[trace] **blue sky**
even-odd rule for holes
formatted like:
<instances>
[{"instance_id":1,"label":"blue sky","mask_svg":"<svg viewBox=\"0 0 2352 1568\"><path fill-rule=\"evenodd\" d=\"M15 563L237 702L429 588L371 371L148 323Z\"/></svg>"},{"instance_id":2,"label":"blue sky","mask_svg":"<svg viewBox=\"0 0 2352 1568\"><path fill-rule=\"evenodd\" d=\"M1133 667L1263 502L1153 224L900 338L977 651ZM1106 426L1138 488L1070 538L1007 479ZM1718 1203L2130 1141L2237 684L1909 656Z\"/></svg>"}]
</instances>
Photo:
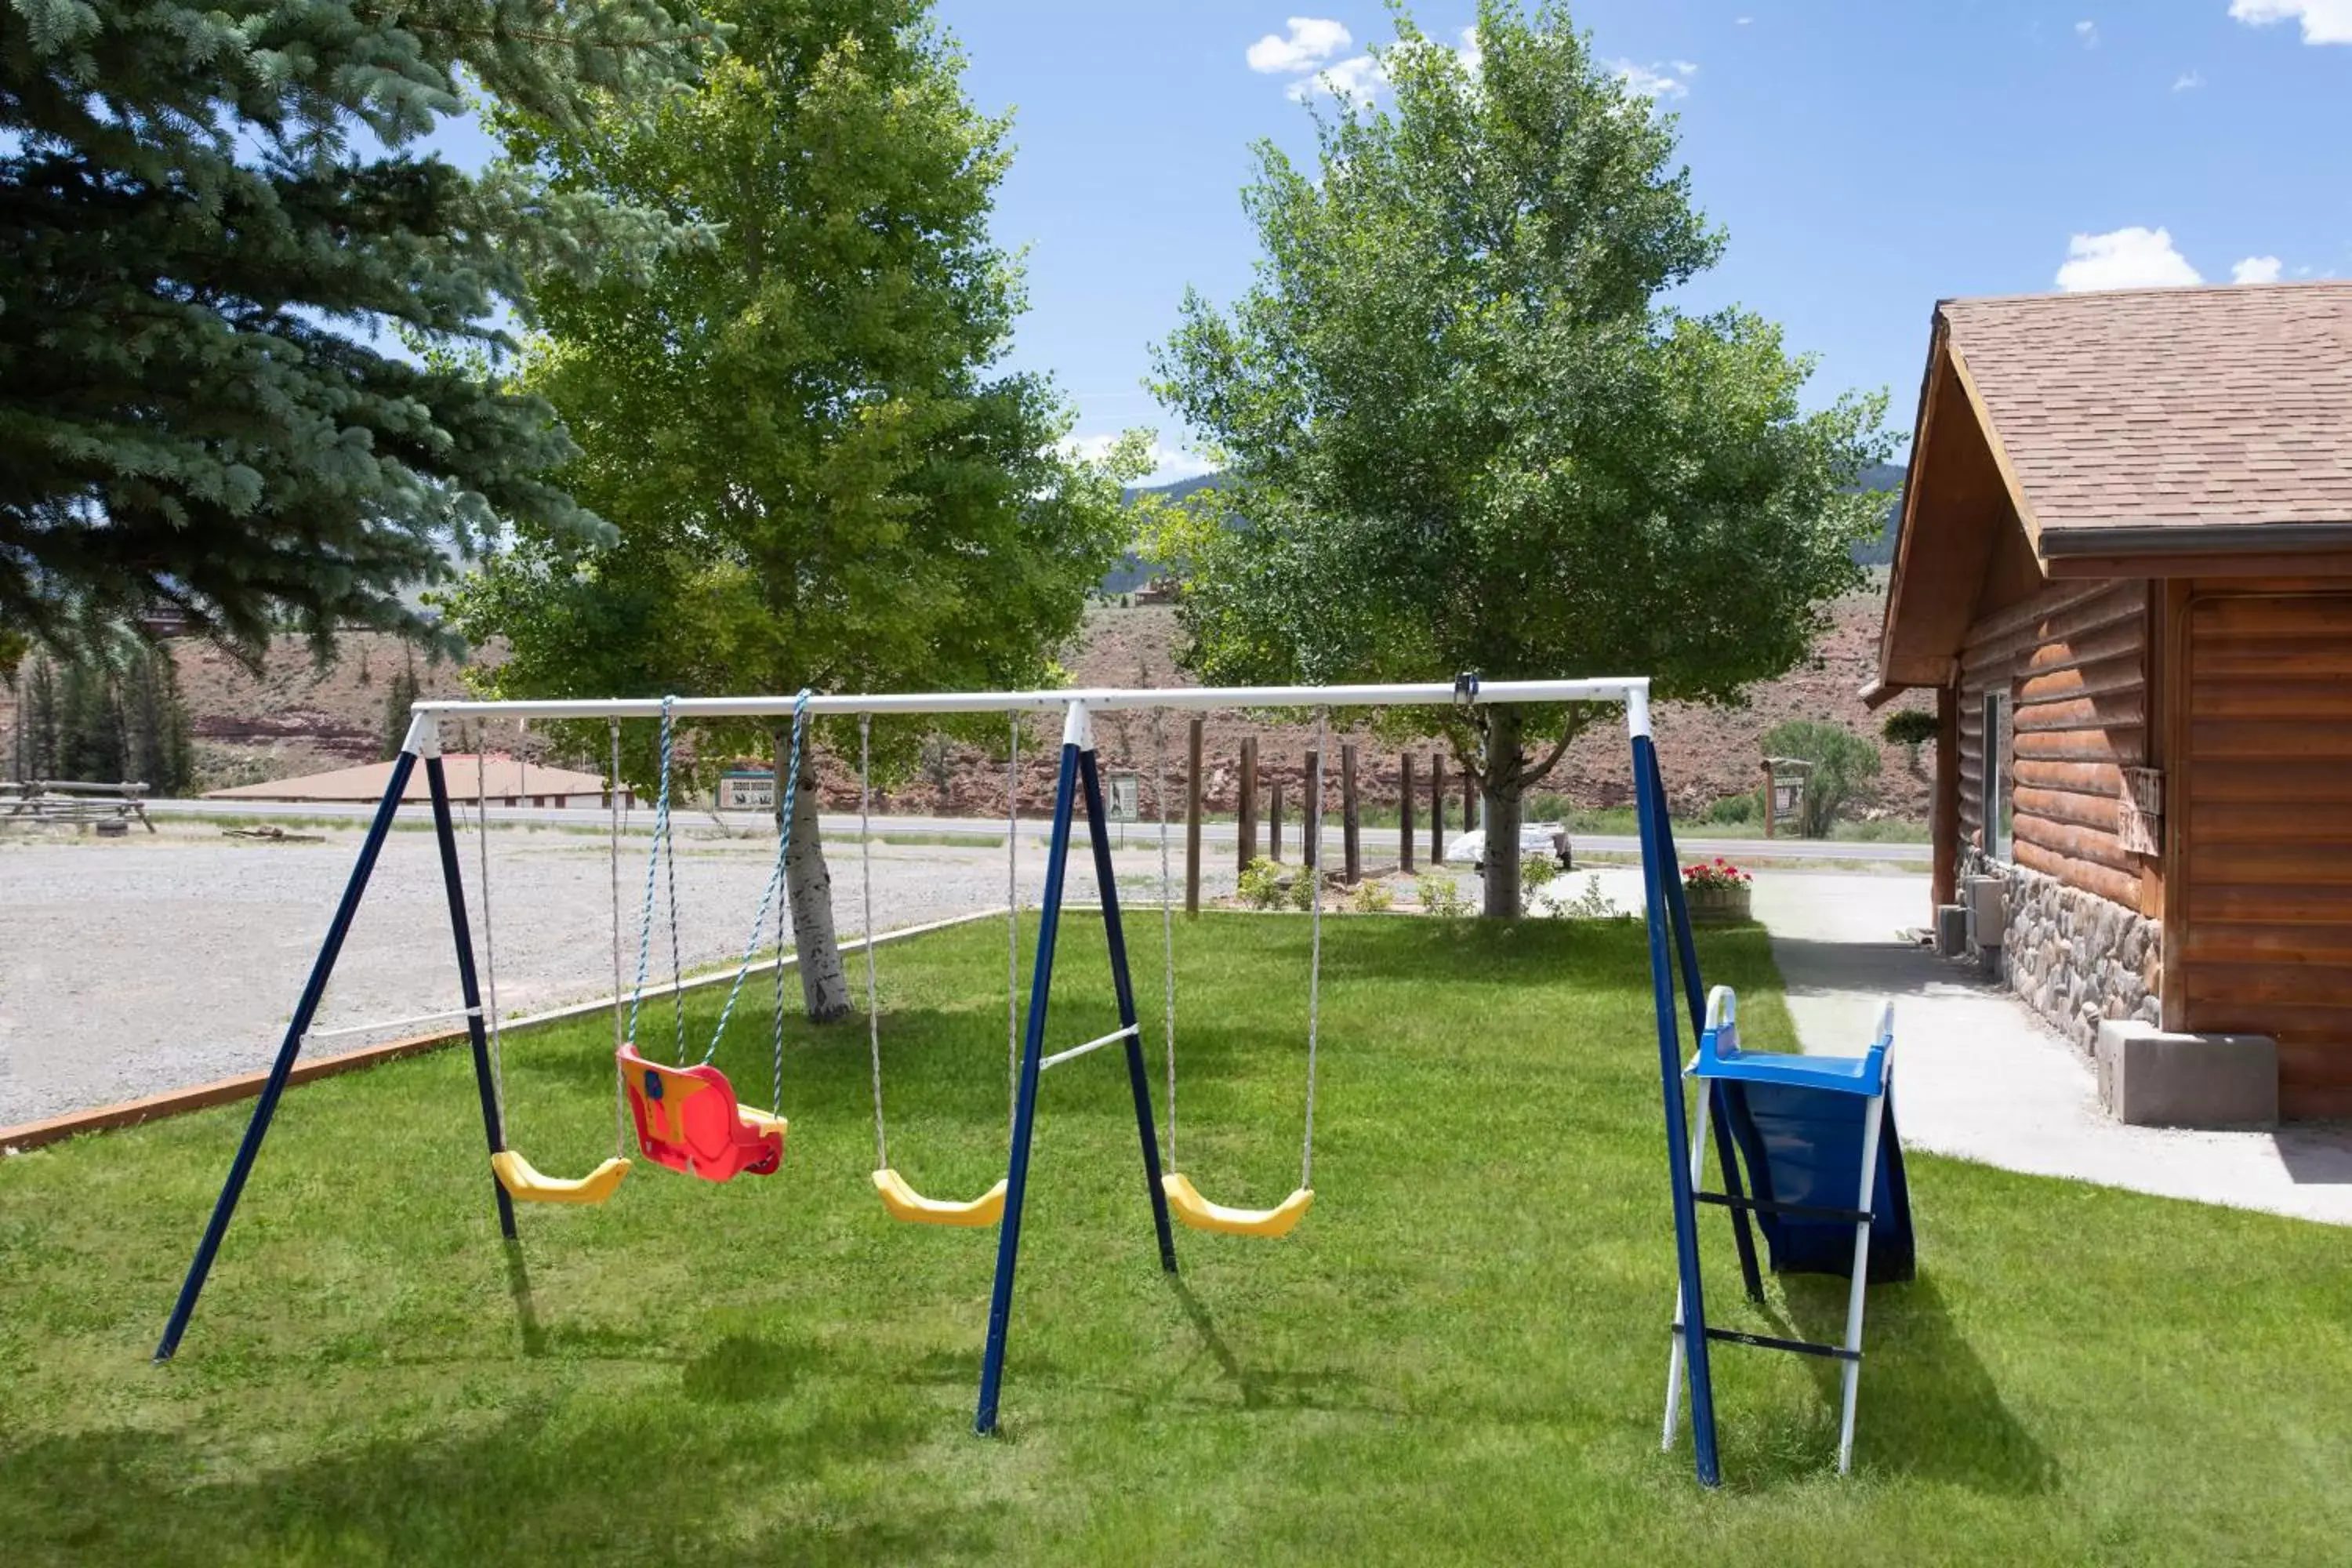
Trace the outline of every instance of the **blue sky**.
<instances>
[{"instance_id":1,"label":"blue sky","mask_svg":"<svg viewBox=\"0 0 2352 1568\"><path fill-rule=\"evenodd\" d=\"M2352 0L1582 0L1573 13L1601 57L1676 116L1697 203L1730 237L1725 262L1684 292L1693 310L1738 303L1783 324L1790 349L1816 354L1815 403L1851 390L1889 390L1889 422L1907 442L1934 301L1956 295L2352 276ZM1031 309L1019 326L1013 363L1051 373L1079 411L1081 441L1099 444L1137 425L1159 429L1164 480L1203 467L1140 384L1188 284L1223 303L1246 287L1257 243L1239 207L1254 140L1268 136L1297 159L1312 157L1308 99L1325 71L1366 80L1366 48L1394 37L1379 0L939 0L939 16L969 54L966 89L987 111L1013 113L1014 160L996 212L998 237L1026 251ZM1420 0L1413 12L1430 36L1458 43L1473 0ZM490 153L477 128L452 123L434 142L469 167Z\"/></svg>"},{"instance_id":2,"label":"blue sky","mask_svg":"<svg viewBox=\"0 0 2352 1568\"><path fill-rule=\"evenodd\" d=\"M1817 399L1852 389L1890 389L1890 422L1907 437L1934 300L1951 295L2231 280L2242 262L2257 279L2352 274L2352 0L2160 0L2053 5L2011 0L1584 0L1573 12L1598 48L1677 116L1697 202L1730 236L1726 262L1685 292L1694 309L1736 302L1783 323L1790 347L1818 354ZM1259 136L1305 158L1313 147L1304 95L1319 68L1360 72L1365 47L1394 36L1377 1L940 0L940 16L969 52L968 90L985 110L1014 112L1015 156L996 217L1001 239L1026 247L1032 309L1020 326L1014 363L1052 373L1080 409L1082 437L1155 425L1170 452L1163 478L1192 470L1180 431L1138 385L1188 283L1223 302L1246 286L1256 247L1237 199ZM1424 0L1413 9L1425 32L1453 41L1471 18L1469 0Z\"/></svg>"}]
</instances>

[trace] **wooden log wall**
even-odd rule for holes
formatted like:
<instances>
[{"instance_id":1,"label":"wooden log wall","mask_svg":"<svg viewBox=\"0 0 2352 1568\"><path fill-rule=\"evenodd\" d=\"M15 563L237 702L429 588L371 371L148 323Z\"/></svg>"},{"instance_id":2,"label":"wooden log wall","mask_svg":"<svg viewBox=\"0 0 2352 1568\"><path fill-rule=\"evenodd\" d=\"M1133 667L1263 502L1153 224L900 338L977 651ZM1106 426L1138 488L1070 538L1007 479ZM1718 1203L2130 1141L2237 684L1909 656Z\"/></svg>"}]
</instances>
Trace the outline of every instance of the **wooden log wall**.
<instances>
[{"instance_id":1,"label":"wooden log wall","mask_svg":"<svg viewBox=\"0 0 2352 1568\"><path fill-rule=\"evenodd\" d=\"M2105 583L2057 583L1972 625L1962 648L1958 725L1958 827L1963 839L1985 827L1986 774L1984 699L1990 691L2008 692L2011 701L2010 756L1993 760L2011 788L2012 851L2016 862L2142 913L2156 913L2143 893L2143 857L2124 850L2117 833L2122 769L2147 762L2147 584L2137 580Z\"/></svg>"},{"instance_id":2,"label":"wooden log wall","mask_svg":"<svg viewBox=\"0 0 2352 1568\"><path fill-rule=\"evenodd\" d=\"M2181 890L2171 930L2178 946L2182 1027L2194 1031L2263 1033L2279 1042L2281 1111L2286 1118L2352 1117L2352 592L2213 595L2198 588L2181 608L2187 632L2182 709L2174 717L2177 754L2170 801Z\"/></svg>"}]
</instances>

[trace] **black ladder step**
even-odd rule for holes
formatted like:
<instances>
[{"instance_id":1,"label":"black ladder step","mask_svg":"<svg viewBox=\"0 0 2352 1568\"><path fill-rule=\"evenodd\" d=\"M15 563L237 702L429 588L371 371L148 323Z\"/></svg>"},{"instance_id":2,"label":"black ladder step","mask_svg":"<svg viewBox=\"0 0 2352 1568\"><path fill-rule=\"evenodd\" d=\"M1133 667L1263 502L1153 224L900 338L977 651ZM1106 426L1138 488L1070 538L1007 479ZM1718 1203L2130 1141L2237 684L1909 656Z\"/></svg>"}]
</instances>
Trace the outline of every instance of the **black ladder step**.
<instances>
[{"instance_id":1,"label":"black ladder step","mask_svg":"<svg viewBox=\"0 0 2352 1568\"><path fill-rule=\"evenodd\" d=\"M1859 1363L1863 1353L1839 1346L1755 1334L1737 1331L1710 1327L1704 1331L1708 1341L1736 1343L1842 1361ZM1685 1331L1685 1324L1671 1324L1671 1331L1678 1335Z\"/></svg>"}]
</instances>

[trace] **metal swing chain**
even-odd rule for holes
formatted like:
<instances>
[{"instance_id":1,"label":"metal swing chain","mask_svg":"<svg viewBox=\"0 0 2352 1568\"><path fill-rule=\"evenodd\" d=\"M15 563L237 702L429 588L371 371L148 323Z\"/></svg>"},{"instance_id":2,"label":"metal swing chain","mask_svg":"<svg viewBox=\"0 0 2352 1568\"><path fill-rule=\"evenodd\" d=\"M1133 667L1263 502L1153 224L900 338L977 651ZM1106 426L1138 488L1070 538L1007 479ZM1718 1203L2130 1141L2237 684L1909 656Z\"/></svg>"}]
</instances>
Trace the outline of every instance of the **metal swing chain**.
<instances>
[{"instance_id":1,"label":"metal swing chain","mask_svg":"<svg viewBox=\"0 0 2352 1568\"><path fill-rule=\"evenodd\" d=\"M1008 1139L1017 1131L1019 1039L1018 826L1019 742L1021 735L1021 717L1017 712L1011 715L1008 770L1008 982L1007 1003Z\"/></svg>"},{"instance_id":2,"label":"metal swing chain","mask_svg":"<svg viewBox=\"0 0 2352 1568\"><path fill-rule=\"evenodd\" d=\"M622 823L621 741L619 720L608 719L612 762L608 784L613 983L613 1019L615 1062L615 1157L625 1157L628 1130L625 1087L618 1057L623 1045L621 892L620 840Z\"/></svg>"},{"instance_id":3,"label":"metal swing chain","mask_svg":"<svg viewBox=\"0 0 2352 1568\"><path fill-rule=\"evenodd\" d=\"M502 1040L497 993L494 931L492 917L485 769L482 749L484 723L478 721L475 729L475 752L477 767L476 828L479 853L485 989L488 1018L488 1044L493 1079L494 1100L502 1131L510 1131L503 1078Z\"/></svg>"},{"instance_id":4,"label":"metal swing chain","mask_svg":"<svg viewBox=\"0 0 2352 1568\"><path fill-rule=\"evenodd\" d=\"M1328 752L1328 709L1317 709L1317 751L1312 785L1315 796L1312 814L1317 839L1309 864L1304 869L1312 878L1311 937L1307 1083L1300 1187L1311 1188L1311 1164L1313 1152L1319 1014L1319 983L1323 889L1321 826L1325 805L1325 761Z\"/></svg>"},{"instance_id":5,"label":"metal swing chain","mask_svg":"<svg viewBox=\"0 0 2352 1568\"><path fill-rule=\"evenodd\" d=\"M664 698L663 755L662 759L664 809L656 829L660 839L657 851L666 869L667 907L672 963L674 1011L677 1066L686 1067L687 1050L677 901L676 891L676 857L671 814L667 808L674 740L670 716L671 698Z\"/></svg>"},{"instance_id":6,"label":"metal swing chain","mask_svg":"<svg viewBox=\"0 0 2352 1568\"><path fill-rule=\"evenodd\" d=\"M773 961L772 1028L773 1032L773 1068L772 1089L772 1114L780 1117L783 1070L785 969L789 896L776 900L775 952ZM793 828L794 802L786 801L780 820L780 853L788 858L790 838ZM796 773L800 741L794 736L793 765Z\"/></svg>"},{"instance_id":7,"label":"metal swing chain","mask_svg":"<svg viewBox=\"0 0 2352 1568\"><path fill-rule=\"evenodd\" d=\"M672 697L663 697L659 750L660 763L655 819L642 908L638 960L627 1016L625 1043L633 1046L636 1040L638 1017L650 963L651 940L657 879L668 838L673 723L671 711Z\"/></svg>"},{"instance_id":8,"label":"metal swing chain","mask_svg":"<svg viewBox=\"0 0 2352 1568\"><path fill-rule=\"evenodd\" d=\"M877 987L874 947L870 819L870 714L860 712L860 834L865 963L877 1149L877 1170L888 1170L883 1099L882 1068L879 1039Z\"/></svg>"},{"instance_id":9,"label":"metal swing chain","mask_svg":"<svg viewBox=\"0 0 2352 1568\"><path fill-rule=\"evenodd\" d=\"M1159 813L1160 868L1163 924L1164 1029L1167 1084L1167 1136L1163 1166L1171 1172L1176 1168L1176 1125L1175 969L1173 960L1173 928L1164 722L1165 710L1154 709L1152 728L1155 763L1155 794Z\"/></svg>"},{"instance_id":10,"label":"metal swing chain","mask_svg":"<svg viewBox=\"0 0 2352 1568\"><path fill-rule=\"evenodd\" d=\"M769 879L747 936L738 969L701 1063L709 1066L714 1059L752 963L771 904L781 902L779 896L785 879L790 820L794 808L807 705L812 693L804 687L795 700L783 801L783 825L779 831L777 850ZM781 1114L782 1046L782 1012L777 1010L774 1029L774 1114ZM781 994L781 952L780 948L778 981Z\"/></svg>"}]
</instances>

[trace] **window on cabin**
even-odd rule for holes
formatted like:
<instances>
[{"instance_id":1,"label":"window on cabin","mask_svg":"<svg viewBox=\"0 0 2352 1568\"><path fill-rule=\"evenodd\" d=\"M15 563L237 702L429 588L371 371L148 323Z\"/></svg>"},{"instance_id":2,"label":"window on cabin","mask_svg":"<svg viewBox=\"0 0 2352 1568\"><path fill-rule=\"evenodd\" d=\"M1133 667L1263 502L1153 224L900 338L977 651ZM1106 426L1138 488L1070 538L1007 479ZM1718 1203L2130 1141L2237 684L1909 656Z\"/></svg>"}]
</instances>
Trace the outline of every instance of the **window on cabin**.
<instances>
[{"instance_id":1,"label":"window on cabin","mask_svg":"<svg viewBox=\"0 0 2352 1568\"><path fill-rule=\"evenodd\" d=\"M1981 818L1987 852L1995 860L2008 860L2011 857L2012 837L2011 769L2010 755L2011 745L2011 703L2008 692L1989 690L1983 696L1983 741Z\"/></svg>"}]
</instances>

